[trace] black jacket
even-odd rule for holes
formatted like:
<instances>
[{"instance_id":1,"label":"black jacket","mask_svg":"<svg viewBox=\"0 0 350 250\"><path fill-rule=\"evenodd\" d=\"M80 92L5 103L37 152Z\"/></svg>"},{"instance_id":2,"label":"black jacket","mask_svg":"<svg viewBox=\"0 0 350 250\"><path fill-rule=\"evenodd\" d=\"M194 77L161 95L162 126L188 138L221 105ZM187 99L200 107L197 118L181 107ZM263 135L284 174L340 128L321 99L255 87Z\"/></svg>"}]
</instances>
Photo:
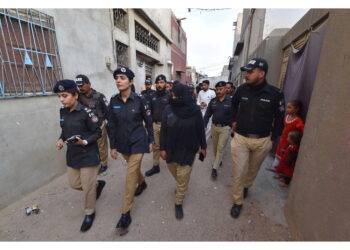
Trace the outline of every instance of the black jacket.
<instances>
[{"instance_id":1,"label":"black jacket","mask_svg":"<svg viewBox=\"0 0 350 250\"><path fill-rule=\"evenodd\" d=\"M213 98L210 102L206 111L204 118L204 123L205 127L207 127L210 117L213 116L212 121L213 124L218 124L231 126L233 118L232 115L231 103L232 101L231 99L227 94L222 102L221 102L218 97Z\"/></svg>"},{"instance_id":2,"label":"black jacket","mask_svg":"<svg viewBox=\"0 0 350 250\"><path fill-rule=\"evenodd\" d=\"M67 144L68 146L66 157L67 161L67 165L73 168L79 168L84 167L95 166L100 163L99 153L97 144L97 140L101 135L101 130L98 124L98 119L96 115L88 108L78 103L77 107L71 113L68 108L61 108L60 113L60 124L62 131L60 138L64 141L70 137L74 135L80 135L82 140L85 140L89 143L85 146Z\"/></svg>"},{"instance_id":3,"label":"black jacket","mask_svg":"<svg viewBox=\"0 0 350 250\"><path fill-rule=\"evenodd\" d=\"M204 129L204 124L201 112L199 107L194 116L186 119L179 118L174 114L170 105L168 105L165 109L163 113L160 136L160 150L165 150L167 153L167 157L166 162L168 163L175 162L181 165L187 165L192 166L195 156L199 149L200 146L202 150L207 148L207 147Z\"/></svg>"},{"instance_id":4,"label":"black jacket","mask_svg":"<svg viewBox=\"0 0 350 250\"><path fill-rule=\"evenodd\" d=\"M257 134L262 137L269 136L272 131L271 139L273 140L280 136L284 126L283 122L285 110L283 93L277 88L265 82L256 86L252 86L245 84L239 86L232 99L233 121L237 122L236 132L244 136L246 134Z\"/></svg>"},{"instance_id":5,"label":"black jacket","mask_svg":"<svg viewBox=\"0 0 350 250\"><path fill-rule=\"evenodd\" d=\"M148 89L150 90L143 90L141 93L141 94L146 100L148 105L150 105L151 100L152 96L156 91L152 89Z\"/></svg>"},{"instance_id":6,"label":"black jacket","mask_svg":"<svg viewBox=\"0 0 350 250\"><path fill-rule=\"evenodd\" d=\"M162 118L162 113L167 105L168 105L170 97L169 93L166 91L156 91L151 95L150 108L152 112L152 118L154 122L161 122Z\"/></svg>"},{"instance_id":7,"label":"black jacket","mask_svg":"<svg viewBox=\"0 0 350 250\"><path fill-rule=\"evenodd\" d=\"M138 95L132 92L126 102L124 103L119 93L111 98L108 108L108 121L110 145L110 149L117 149L118 152L128 155L130 154L145 153L149 153L149 144L154 143L153 132L153 127L152 123L151 112L146 102L145 98ZM147 135L143 123L144 121L147 131Z\"/></svg>"}]
</instances>

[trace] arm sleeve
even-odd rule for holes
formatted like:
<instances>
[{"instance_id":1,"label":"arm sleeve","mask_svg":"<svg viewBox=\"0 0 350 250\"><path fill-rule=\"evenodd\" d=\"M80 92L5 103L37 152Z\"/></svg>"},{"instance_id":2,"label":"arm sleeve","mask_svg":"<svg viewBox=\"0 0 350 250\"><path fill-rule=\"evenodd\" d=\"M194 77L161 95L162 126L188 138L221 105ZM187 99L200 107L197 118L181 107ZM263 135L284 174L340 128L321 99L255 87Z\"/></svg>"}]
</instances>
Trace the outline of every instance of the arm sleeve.
<instances>
[{"instance_id":1,"label":"arm sleeve","mask_svg":"<svg viewBox=\"0 0 350 250\"><path fill-rule=\"evenodd\" d=\"M304 123L301 118L299 119L298 120L298 121L296 125L296 128L302 132L303 134L304 132Z\"/></svg>"},{"instance_id":2,"label":"arm sleeve","mask_svg":"<svg viewBox=\"0 0 350 250\"><path fill-rule=\"evenodd\" d=\"M61 121L62 118L63 120L62 115L62 109L60 109L60 121L61 133L58 139L63 139L61 140L65 141L65 139L63 135L63 127Z\"/></svg>"},{"instance_id":3,"label":"arm sleeve","mask_svg":"<svg viewBox=\"0 0 350 250\"><path fill-rule=\"evenodd\" d=\"M231 123L236 122L236 116L238 111L240 98L240 92L238 88L237 90L233 96L232 99L231 107L232 113L232 118Z\"/></svg>"},{"instance_id":4,"label":"arm sleeve","mask_svg":"<svg viewBox=\"0 0 350 250\"><path fill-rule=\"evenodd\" d=\"M200 105L201 101L201 91L199 91L197 101L197 105Z\"/></svg>"},{"instance_id":5,"label":"arm sleeve","mask_svg":"<svg viewBox=\"0 0 350 250\"><path fill-rule=\"evenodd\" d=\"M112 102L112 97L108 106L107 119L108 122L107 127L108 135L110 143L110 149L116 149L116 139L115 137L116 133L116 129L117 129L113 120L113 113L112 111L113 107Z\"/></svg>"},{"instance_id":6,"label":"arm sleeve","mask_svg":"<svg viewBox=\"0 0 350 250\"><path fill-rule=\"evenodd\" d=\"M144 120L148 136L148 142L149 144L153 144L154 142L153 125L152 120L151 111L148 104L146 99L145 98L141 98L141 108L143 119Z\"/></svg>"},{"instance_id":7,"label":"arm sleeve","mask_svg":"<svg viewBox=\"0 0 350 250\"><path fill-rule=\"evenodd\" d=\"M207 127L209 120L213 113L212 107L212 103L210 100L210 102L204 116L204 128L208 128Z\"/></svg>"},{"instance_id":8,"label":"arm sleeve","mask_svg":"<svg viewBox=\"0 0 350 250\"><path fill-rule=\"evenodd\" d=\"M92 112L88 112L90 113L86 113L86 122L88 127L91 132L91 134L85 138L81 138L84 139L90 144L97 141L97 139L101 137L101 130L98 124L98 119L96 115ZM95 118L96 120L93 119Z\"/></svg>"},{"instance_id":9,"label":"arm sleeve","mask_svg":"<svg viewBox=\"0 0 350 250\"><path fill-rule=\"evenodd\" d=\"M100 105L102 109L102 113L104 118L107 118L108 110L108 102L106 98L103 94L101 94L100 103Z\"/></svg>"},{"instance_id":10,"label":"arm sleeve","mask_svg":"<svg viewBox=\"0 0 350 250\"><path fill-rule=\"evenodd\" d=\"M272 133L271 139L274 140L281 135L283 130L284 124L285 106L284 100L284 96L282 92L279 92L278 95L278 101L274 111L274 120L273 124Z\"/></svg>"},{"instance_id":11,"label":"arm sleeve","mask_svg":"<svg viewBox=\"0 0 350 250\"><path fill-rule=\"evenodd\" d=\"M197 113L196 128L197 126L196 130L198 134L199 142L201 149L206 149L207 147L206 138L204 128L204 121L200 110L199 109Z\"/></svg>"},{"instance_id":12,"label":"arm sleeve","mask_svg":"<svg viewBox=\"0 0 350 250\"><path fill-rule=\"evenodd\" d=\"M166 143L167 130L167 113L165 109L162 113L162 119L160 133L160 150L162 151L166 150L167 141Z\"/></svg>"}]
</instances>

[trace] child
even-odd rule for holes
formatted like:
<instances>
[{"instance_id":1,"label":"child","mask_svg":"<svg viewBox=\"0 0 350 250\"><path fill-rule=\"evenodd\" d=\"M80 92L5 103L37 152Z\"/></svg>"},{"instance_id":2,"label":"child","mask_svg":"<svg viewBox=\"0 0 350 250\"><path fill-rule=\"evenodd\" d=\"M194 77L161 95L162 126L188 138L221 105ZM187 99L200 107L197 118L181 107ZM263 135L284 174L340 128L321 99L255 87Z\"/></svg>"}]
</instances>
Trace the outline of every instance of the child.
<instances>
[{"instance_id":1,"label":"child","mask_svg":"<svg viewBox=\"0 0 350 250\"><path fill-rule=\"evenodd\" d=\"M287 137L287 141L289 144L284 152L279 164L276 169L276 171L277 175L273 177L275 178L282 182L282 183L278 185L282 187L287 187L289 184L293 175L294 169L298 154L300 144L302 136L302 132L298 130L294 130L290 132L289 133Z\"/></svg>"},{"instance_id":2,"label":"child","mask_svg":"<svg viewBox=\"0 0 350 250\"><path fill-rule=\"evenodd\" d=\"M274 172L280 161L284 152L288 146L287 137L289 132L294 130L298 130L302 132L303 134L304 128L304 124L302 119L298 116L298 112L299 112L301 108L301 104L298 100L294 100L289 102L288 101L286 110L287 114L284 121L284 128L277 148L274 162L273 163L271 168L269 168L265 169Z\"/></svg>"}]
</instances>

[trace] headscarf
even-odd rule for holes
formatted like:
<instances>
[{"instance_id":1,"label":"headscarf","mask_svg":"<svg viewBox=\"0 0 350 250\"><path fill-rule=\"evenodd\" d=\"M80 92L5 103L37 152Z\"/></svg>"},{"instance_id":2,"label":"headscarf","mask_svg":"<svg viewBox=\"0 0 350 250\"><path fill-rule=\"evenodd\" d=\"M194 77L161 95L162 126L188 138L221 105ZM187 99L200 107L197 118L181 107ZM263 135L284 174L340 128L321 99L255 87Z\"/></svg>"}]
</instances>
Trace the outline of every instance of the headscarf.
<instances>
[{"instance_id":1,"label":"headscarf","mask_svg":"<svg viewBox=\"0 0 350 250\"><path fill-rule=\"evenodd\" d=\"M172 92L174 92L177 98L175 100L171 97L169 102L175 115L181 118L187 118L191 117L197 112L198 112L199 108L194 102L191 96L187 86L181 83L177 82L175 82L173 87Z\"/></svg>"}]
</instances>

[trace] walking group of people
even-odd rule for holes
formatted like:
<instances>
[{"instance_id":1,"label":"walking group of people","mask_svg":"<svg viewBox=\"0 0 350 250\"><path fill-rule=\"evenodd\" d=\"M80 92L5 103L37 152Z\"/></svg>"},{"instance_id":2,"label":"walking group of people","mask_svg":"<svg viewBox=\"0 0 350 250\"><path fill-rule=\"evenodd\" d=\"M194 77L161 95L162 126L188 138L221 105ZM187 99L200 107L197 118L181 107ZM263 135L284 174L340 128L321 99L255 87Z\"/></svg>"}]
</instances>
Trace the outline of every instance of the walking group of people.
<instances>
[{"instance_id":1,"label":"walking group of people","mask_svg":"<svg viewBox=\"0 0 350 250\"><path fill-rule=\"evenodd\" d=\"M266 82L268 67L266 59L256 58L240 69L245 73L246 82L235 90L234 84L221 81L215 84L215 91L209 89L209 81L203 81L196 95L193 85L188 86L179 82L168 82L164 75L158 75L155 80L156 91L151 89L152 81L146 78L144 91L139 96L133 89L134 72L125 67L117 68L113 74L119 93L112 96L109 103L103 94L93 89L87 75L78 75L75 80L61 80L56 83L54 90L63 106L60 111L60 123L62 132L56 144L59 150L67 143L67 172L69 184L72 188L84 192L85 200L85 217L81 226L81 232L91 229L95 216L95 204L106 184L103 180L97 180L98 173L103 174L107 169L108 148L107 135L109 139L111 159L123 158L128 163L120 218L116 225L117 229L127 229L132 221L130 213L134 202L134 197L140 195L148 187L141 170L141 164L144 154L153 152L153 166L144 174L149 177L160 172L160 158L166 161L168 169L176 181L175 202L174 210L176 219L182 219L184 215L182 204L187 190L193 165L197 154L199 160L203 161L207 153L207 134L211 131L215 159L212 166L211 177L216 178L228 140L232 135L231 152L233 163L233 182L231 215L235 218L239 217L244 199L248 194L248 189L252 186L262 162L272 148L272 143L282 134L280 145L277 150L275 164L268 169L276 173L276 178L287 186L291 180L303 129L303 122L297 115L301 105L296 101L287 104L287 115L284 120L285 109L283 94L276 88Z\"/></svg>"}]
</instances>

